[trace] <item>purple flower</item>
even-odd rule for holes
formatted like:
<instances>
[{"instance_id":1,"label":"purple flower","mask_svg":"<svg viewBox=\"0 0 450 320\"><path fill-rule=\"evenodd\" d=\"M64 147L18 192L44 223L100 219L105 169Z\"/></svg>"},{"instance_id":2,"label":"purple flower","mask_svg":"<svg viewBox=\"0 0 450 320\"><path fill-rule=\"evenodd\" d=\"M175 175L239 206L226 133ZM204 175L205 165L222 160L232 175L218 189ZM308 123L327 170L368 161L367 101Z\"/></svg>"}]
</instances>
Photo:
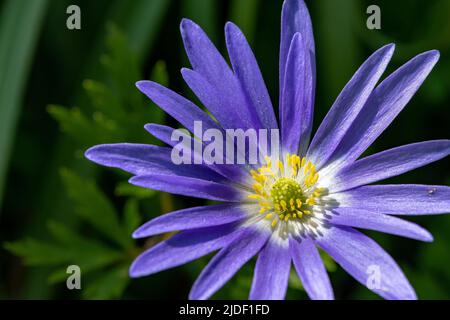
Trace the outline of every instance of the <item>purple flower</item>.
<instances>
[{"instance_id":1,"label":"purple flower","mask_svg":"<svg viewBox=\"0 0 450 320\"><path fill-rule=\"evenodd\" d=\"M256 60L243 34L234 24L228 22L225 29L227 46L232 69L198 25L188 20L181 21L181 32L192 69L183 69L182 74L186 82L217 121L191 102L170 90L150 81L141 81L136 86L155 103L193 133L194 121L201 121L205 128L277 129L280 124L282 149L278 156L269 155L258 166L208 164L176 165L171 161L171 148L147 145L121 144L96 146L87 151L86 158L103 165L120 168L135 175L129 182L135 185L176 194L221 201L225 203L176 211L157 218L145 224L134 233L135 239L173 231L181 232L146 251L135 260L130 271L132 277L145 276L192 261L213 252L218 252L201 273L190 292L190 299L207 299L223 286L242 266L256 255L257 259L250 295L250 299L284 299L292 262L309 296L313 299L333 299L333 291L317 247L325 251L354 278L382 297L389 299L416 299L416 294L397 264L380 246L355 228L374 230L424 241L433 241L430 233L417 225L395 216L408 215L440 214L450 212L450 188L445 186L411 185L367 185L406 172L446 157L450 152L450 140L421 142L392 149L360 159L361 155L390 124L416 92L440 57L436 50L418 55L378 84L394 50L394 45L385 46L374 53L358 70L338 97L310 142L316 78L314 39L308 10L302 0L286 0L283 7L280 58L280 93L278 122ZM174 129L161 125L149 124L145 129L170 146L176 145L170 138ZM371 271L379 273L375 282L370 279Z\"/></svg>"}]
</instances>

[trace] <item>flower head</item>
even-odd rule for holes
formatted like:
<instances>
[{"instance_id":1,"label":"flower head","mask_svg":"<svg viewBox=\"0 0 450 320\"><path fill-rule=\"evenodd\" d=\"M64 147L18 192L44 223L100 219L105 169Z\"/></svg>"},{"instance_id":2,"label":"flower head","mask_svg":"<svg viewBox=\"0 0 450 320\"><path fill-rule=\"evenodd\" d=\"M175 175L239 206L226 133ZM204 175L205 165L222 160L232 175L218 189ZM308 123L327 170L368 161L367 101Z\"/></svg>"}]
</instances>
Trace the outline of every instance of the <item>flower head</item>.
<instances>
[{"instance_id":1,"label":"flower head","mask_svg":"<svg viewBox=\"0 0 450 320\"><path fill-rule=\"evenodd\" d=\"M214 163L174 164L171 160L172 148L147 145L121 144L96 146L86 152L86 158L103 165L120 168L133 174L130 183L143 187L188 196L220 201L225 203L176 211L157 218L140 227L133 235L138 238L174 231L180 232L146 251L135 260L129 272L134 277L148 275L189 262L213 252L217 252L195 282L190 295L191 299L206 299L213 295L250 259L257 256L250 299L282 299L285 295L292 262L309 296L313 299L333 299L333 290L317 248L323 249L343 268L357 280L386 299L415 299L415 292L394 260L376 243L354 228L374 230L424 241L432 241L432 236L419 226L395 216L450 213L450 188L445 186L409 185L368 185L439 160L450 154L450 140L442 140L417 143L395 148L360 159L361 155L390 124L413 96L438 60L439 52L431 51L416 56L380 83L380 78L393 54L394 46L388 45L375 52L357 71L338 97L311 140L315 86L315 52L312 26L308 11L302 0L286 0L283 6L280 57L280 92L278 121L255 58L241 31L231 22L225 27L227 47L231 63L231 68L198 25L188 20L181 21L181 32L192 69L182 69L183 78L214 118L178 94L153 82L141 81L136 86L159 106L195 135L194 123L200 121L205 128L223 132L231 128L281 130L281 147L274 152L257 151L263 155L257 164ZM151 124L144 127L153 135L174 148L176 143L171 139L172 127ZM380 285L373 287L368 282L368 270L374 266L381 272ZM237 153L248 154L245 148L237 146ZM192 157L197 158L202 156L194 150Z\"/></svg>"}]
</instances>

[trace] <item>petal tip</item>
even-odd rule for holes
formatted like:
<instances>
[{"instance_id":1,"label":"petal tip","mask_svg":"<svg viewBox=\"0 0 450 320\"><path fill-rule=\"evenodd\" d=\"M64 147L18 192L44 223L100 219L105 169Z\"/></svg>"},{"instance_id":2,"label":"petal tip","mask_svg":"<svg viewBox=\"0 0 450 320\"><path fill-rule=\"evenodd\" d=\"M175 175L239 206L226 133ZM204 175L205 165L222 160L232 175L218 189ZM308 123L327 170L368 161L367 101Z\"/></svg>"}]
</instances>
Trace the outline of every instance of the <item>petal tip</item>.
<instances>
[{"instance_id":1,"label":"petal tip","mask_svg":"<svg viewBox=\"0 0 450 320\"><path fill-rule=\"evenodd\" d=\"M394 43L389 43L391 44L387 44L385 47L389 54L392 55L394 52L396 48L396 44Z\"/></svg>"},{"instance_id":2,"label":"petal tip","mask_svg":"<svg viewBox=\"0 0 450 320\"><path fill-rule=\"evenodd\" d=\"M187 18L183 18L181 21L180 25L180 29L182 32L193 27L197 27L197 24L193 21L192 20Z\"/></svg>"},{"instance_id":3,"label":"petal tip","mask_svg":"<svg viewBox=\"0 0 450 320\"><path fill-rule=\"evenodd\" d=\"M140 239L145 237L147 236L143 236L141 231L139 227L138 229L133 232L132 234L132 238L135 239Z\"/></svg>"},{"instance_id":4,"label":"petal tip","mask_svg":"<svg viewBox=\"0 0 450 320\"><path fill-rule=\"evenodd\" d=\"M144 91L151 83L150 81L144 80L140 80L142 81L137 81L135 84L135 85L140 91Z\"/></svg>"},{"instance_id":5,"label":"petal tip","mask_svg":"<svg viewBox=\"0 0 450 320\"><path fill-rule=\"evenodd\" d=\"M135 260L132 264L129 269L129 275L131 278L135 278L142 277L143 275L142 271L139 270L137 266L137 260Z\"/></svg>"},{"instance_id":6,"label":"petal tip","mask_svg":"<svg viewBox=\"0 0 450 320\"><path fill-rule=\"evenodd\" d=\"M87 159L93 162L98 163L101 158L101 155L99 155L99 151L105 146L108 146L106 145L98 145L94 146L85 151L84 156Z\"/></svg>"},{"instance_id":7,"label":"petal tip","mask_svg":"<svg viewBox=\"0 0 450 320\"><path fill-rule=\"evenodd\" d=\"M238 26L234 23L230 21L227 21L225 24L225 31L226 33L231 32L239 32L240 34L240 30Z\"/></svg>"},{"instance_id":8,"label":"petal tip","mask_svg":"<svg viewBox=\"0 0 450 320\"><path fill-rule=\"evenodd\" d=\"M421 54L423 56L427 59L429 59L431 63L435 64L440 58L440 51L435 49L433 50L427 51Z\"/></svg>"}]
</instances>

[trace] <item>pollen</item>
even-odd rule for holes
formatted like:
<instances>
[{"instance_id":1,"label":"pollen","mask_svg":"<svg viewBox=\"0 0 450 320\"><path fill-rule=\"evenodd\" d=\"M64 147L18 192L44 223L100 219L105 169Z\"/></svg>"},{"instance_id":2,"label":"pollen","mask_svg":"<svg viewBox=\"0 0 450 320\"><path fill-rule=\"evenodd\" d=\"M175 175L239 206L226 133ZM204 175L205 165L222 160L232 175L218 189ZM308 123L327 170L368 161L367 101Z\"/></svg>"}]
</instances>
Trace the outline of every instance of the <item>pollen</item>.
<instances>
[{"instance_id":1,"label":"pollen","mask_svg":"<svg viewBox=\"0 0 450 320\"><path fill-rule=\"evenodd\" d=\"M306 217L314 214L314 208L320 201L326 190L316 186L319 180L319 176L313 163L305 157L287 154L284 159L273 159L268 156L264 157L265 163L257 171L253 170L251 172L253 193L248 196L249 200L259 204L259 212L264 220L270 220L270 225L274 229L278 226L292 222L302 222Z\"/></svg>"}]
</instances>

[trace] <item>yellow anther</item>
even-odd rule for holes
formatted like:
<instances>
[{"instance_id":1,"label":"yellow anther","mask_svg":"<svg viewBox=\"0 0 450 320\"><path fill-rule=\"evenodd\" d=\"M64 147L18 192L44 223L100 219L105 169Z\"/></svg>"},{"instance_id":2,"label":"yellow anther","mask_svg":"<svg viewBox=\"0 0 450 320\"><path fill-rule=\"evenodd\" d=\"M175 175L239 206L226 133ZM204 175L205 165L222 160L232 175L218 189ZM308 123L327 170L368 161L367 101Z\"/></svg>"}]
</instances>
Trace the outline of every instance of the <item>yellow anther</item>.
<instances>
[{"instance_id":1,"label":"yellow anther","mask_svg":"<svg viewBox=\"0 0 450 320\"><path fill-rule=\"evenodd\" d=\"M284 219L286 223L288 221L291 216L290 214L287 214Z\"/></svg>"},{"instance_id":2,"label":"yellow anther","mask_svg":"<svg viewBox=\"0 0 450 320\"><path fill-rule=\"evenodd\" d=\"M304 167L306 163L307 159L305 157L301 160L301 164L300 167Z\"/></svg>"},{"instance_id":3,"label":"yellow anther","mask_svg":"<svg viewBox=\"0 0 450 320\"><path fill-rule=\"evenodd\" d=\"M313 184L317 183L319 176L319 174L317 173L315 173L311 181L312 185Z\"/></svg>"},{"instance_id":4,"label":"yellow anther","mask_svg":"<svg viewBox=\"0 0 450 320\"><path fill-rule=\"evenodd\" d=\"M282 201L281 199L280 204L283 210L286 210L287 209L287 205L285 201L283 199Z\"/></svg>"},{"instance_id":5,"label":"yellow anther","mask_svg":"<svg viewBox=\"0 0 450 320\"><path fill-rule=\"evenodd\" d=\"M258 194L252 194L248 196L249 199L256 200L263 200L264 198L264 197Z\"/></svg>"},{"instance_id":6,"label":"yellow anther","mask_svg":"<svg viewBox=\"0 0 450 320\"><path fill-rule=\"evenodd\" d=\"M274 176L274 172L268 167L262 167L260 168L261 170L261 174L267 175Z\"/></svg>"},{"instance_id":7,"label":"yellow anther","mask_svg":"<svg viewBox=\"0 0 450 320\"><path fill-rule=\"evenodd\" d=\"M307 215L310 215L311 213L311 211L309 210L304 210L303 213Z\"/></svg>"},{"instance_id":8,"label":"yellow anther","mask_svg":"<svg viewBox=\"0 0 450 320\"><path fill-rule=\"evenodd\" d=\"M270 157L269 156L265 156L264 158L266 162L267 167L271 167L272 165L272 161Z\"/></svg>"},{"instance_id":9,"label":"yellow anther","mask_svg":"<svg viewBox=\"0 0 450 320\"><path fill-rule=\"evenodd\" d=\"M258 193L261 194L263 190L262 190L263 188L261 184L260 183L256 183L253 185L253 189Z\"/></svg>"},{"instance_id":10,"label":"yellow anther","mask_svg":"<svg viewBox=\"0 0 450 320\"><path fill-rule=\"evenodd\" d=\"M260 202L259 205L263 207L269 207L270 208L271 207L271 203L267 202Z\"/></svg>"},{"instance_id":11,"label":"yellow anther","mask_svg":"<svg viewBox=\"0 0 450 320\"><path fill-rule=\"evenodd\" d=\"M275 227L277 223L277 221L278 220L274 219L271 224L272 227Z\"/></svg>"},{"instance_id":12,"label":"yellow anther","mask_svg":"<svg viewBox=\"0 0 450 320\"><path fill-rule=\"evenodd\" d=\"M284 214L280 214L279 217L282 221L284 218Z\"/></svg>"},{"instance_id":13,"label":"yellow anther","mask_svg":"<svg viewBox=\"0 0 450 320\"><path fill-rule=\"evenodd\" d=\"M302 218L303 214L303 212L299 211L297 211L298 218Z\"/></svg>"},{"instance_id":14,"label":"yellow anther","mask_svg":"<svg viewBox=\"0 0 450 320\"><path fill-rule=\"evenodd\" d=\"M260 214L264 214L265 212L269 210L269 208L267 207L261 207L259 212Z\"/></svg>"},{"instance_id":15,"label":"yellow anther","mask_svg":"<svg viewBox=\"0 0 450 320\"><path fill-rule=\"evenodd\" d=\"M308 163L306 165L304 169L304 173L306 174L310 169L312 164L311 163L309 160Z\"/></svg>"},{"instance_id":16,"label":"yellow anther","mask_svg":"<svg viewBox=\"0 0 450 320\"><path fill-rule=\"evenodd\" d=\"M274 215L270 213L266 215L265 218L265 219L269 219L270 220L273 216Z\"/></svg>"},{"instance_id":17,"label":"yellow anther","mask_svg":"<svg viewBox=\"0 0 450 320\"><path fill-rule=\"evenodd\" d=\"M284 174L284 167L283 163L279 160L277 160L277 166L281 173Z\"/></svg>"}]
</instances>

